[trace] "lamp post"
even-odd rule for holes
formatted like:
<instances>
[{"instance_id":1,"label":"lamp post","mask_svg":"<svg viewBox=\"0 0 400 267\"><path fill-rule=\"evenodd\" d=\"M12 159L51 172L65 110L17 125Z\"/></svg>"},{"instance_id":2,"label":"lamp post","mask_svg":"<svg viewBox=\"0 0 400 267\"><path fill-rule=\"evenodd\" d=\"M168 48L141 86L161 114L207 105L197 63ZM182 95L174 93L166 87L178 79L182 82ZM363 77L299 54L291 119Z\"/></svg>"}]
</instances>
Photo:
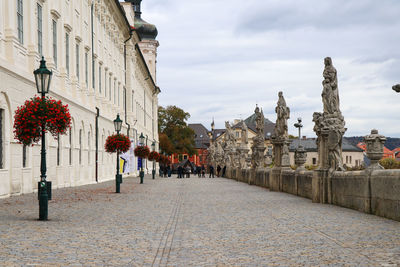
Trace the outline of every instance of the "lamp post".
<instances>
[{"instance_id":1,"label":"lamp post","mask_svg":"<svg viewBox=\"0 0 400 267\"><path fill-rule=\"evenodd\" d=\"M116 170L116 193L120 193L120 185L122 182L122 175L119 174L119 150L117 150ZM119 114L117 114L117 118L113 121L114 123L114 127L118 135L121 130L122 126L122 122L123 122L120 118Z\"/></svg>"},{"instance_id":2,"label":"lamp post","mask_svg":"<svg viewBox=\"0 0 400 267\"><path fill-rule=\"evenodd\" d=\"M395 85L391 88L398 93L400 93L400 84L396 84L398 85Z\"/></svg>"},{"instance_id":3,"label":"lamp post","mask_svg":"<svg viewBox=\"0 0 400 267\"><path fill-rule=\"evenodd\" d=\"M143 184L144 173L143 168L143 158L141 158L140 173L140 184ZM145 138L143 135L143 134L142 132L139 138L139 144L140 146L144 146L144 142Z\"/></svg>"},{"instance_id":4,"label":"lamp post","mask_svg":"<svg viewBox=\"0 0 400 267\"><path fill-rule=\"evenodd\" d=\"M45 120L43 119L41 123L42 132L41 149L41 165L40 163L41 177L40 182L38 190L39 190L39 220L48 220L48 191L47 193L48 188L46 180L46 161L45 138ZM49 89L52 75L52 71L48 70L46 66L46 62L45 61L43 56L40 62L40 67L34 71L34 75L37 89L37 91L42 97L43 102L45 98L45 94L49 92Z\"/></svg>"},{"instance_id":5,"label":"lamp post","mask_svg":"<svg viewBox=\"0 0 400 267\"><path fill-rule=\"evenodd\" d=\"M299 132L299 143L294 155L295 161L296 166L297 164L297 170L304 170L304 165L307 159L307 154L304 148L301 144L301 128L304 126L300 123L302 122L302 118L299 117L297 120L299 121L293 125L297 128L298 128Z\"/></svg>"},{"instance_id":6,"label":"lamp post","mask_svg":"<svg viewBox=\"0 0 400 267\"><path fill-rule=\"evenodd\" d=\"M299 121L293 125L297 128L298 128L299 134L299 144L300 146L301 138L301 128L304 126L300 123L302 122L302 118L300 116L297 120Z\"/></svg>"},{"instance_id":7,"label":"lamp post","mask_svg":"<svg viewBox=\"0 0 400 267\"><path fill-rule=\"evenodd\" d=\"M152 179L155 179L155 171L156 173L155 166L155 159L153 159L153 166L152 175ZM152 150L154 153L155 151L155 141L153 141L152 146L151 144Z\"/></svg>"}]
</instances>

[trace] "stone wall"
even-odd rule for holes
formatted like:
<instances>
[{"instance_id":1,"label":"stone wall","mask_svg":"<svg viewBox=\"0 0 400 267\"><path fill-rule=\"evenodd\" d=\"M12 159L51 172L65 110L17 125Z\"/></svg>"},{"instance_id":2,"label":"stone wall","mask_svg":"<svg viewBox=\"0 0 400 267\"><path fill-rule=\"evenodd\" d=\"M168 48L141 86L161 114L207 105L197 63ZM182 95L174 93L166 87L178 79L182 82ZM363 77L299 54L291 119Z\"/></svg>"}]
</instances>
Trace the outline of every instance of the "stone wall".
<instances>
[{"instance_id":1,"label":"stone wall","mask_svg":"<svg viewBox=\"0 0 400 267\"><path fill-rule=\"evenodd\" d=\"M334 172L330 181L330 193L331 204L340 206L400 221L400 170L374 170L372 171L364 171ZM286 168L282 168L278 180L274 182L277 189L279 185L280 190L276 190L311 199L313 195L313 191L318 191L320 188L313 188L312 180L315 171L298 170L296 171ZM263 187L270 188L270 176L273 169L267 168L266 169L255 171L248 169L237 169L233 172L238 176L234 177L227 177L243 182Z\"/></svg>"},{"instance_id":2,"label":"stone wall","mask_svg":"<svg viewBox=\"0 0 400 267\"><path fill-rule=\"evenodd\" d=\"M297 195L303 197L311 199L312 197L312 182L313 172L311 171L298 171L300 172L296 172L297 178Z\"/></svg>"}]
</instances>

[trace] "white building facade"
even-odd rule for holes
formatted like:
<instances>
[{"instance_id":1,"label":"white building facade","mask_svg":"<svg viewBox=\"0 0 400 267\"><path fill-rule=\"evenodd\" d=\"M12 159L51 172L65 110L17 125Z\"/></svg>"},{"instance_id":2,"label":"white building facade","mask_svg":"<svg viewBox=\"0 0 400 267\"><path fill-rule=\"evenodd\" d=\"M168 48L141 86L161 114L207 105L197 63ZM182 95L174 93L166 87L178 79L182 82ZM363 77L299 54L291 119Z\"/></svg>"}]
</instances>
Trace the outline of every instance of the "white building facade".
<instances>
[{"instance_id":1,"label":"white building facade","mask_svg":"<svg viewBox=\"0 0 400 267\"><path fill-rule=\"evenodd\" d=\"M0 2L0 197L37 191L37 183L40 177L40 144L25 148L13 138L13 123L14 111L28 99L37 94L33 73L38 68L41 55L46 61L47 66L53 73L49 96L68 104L72 118L72 127L68 134L56 140L47 133L47 176L55 188L81 185L114 179L115 175L116 155L105 153L104 148L105 139L114 132L113 121L118 113L124 122L122 132L128 135L137 145L138 136L143 133L149 146L155 141L158 150L157 114L159 89L138 44L141 40L139 33L131 27L119 2L115 0L8 0ZM137 175L137 159L131 162L130 174ZM144 166L150 173L153 166L149 163Z\"/></svg>"}]
</instances>

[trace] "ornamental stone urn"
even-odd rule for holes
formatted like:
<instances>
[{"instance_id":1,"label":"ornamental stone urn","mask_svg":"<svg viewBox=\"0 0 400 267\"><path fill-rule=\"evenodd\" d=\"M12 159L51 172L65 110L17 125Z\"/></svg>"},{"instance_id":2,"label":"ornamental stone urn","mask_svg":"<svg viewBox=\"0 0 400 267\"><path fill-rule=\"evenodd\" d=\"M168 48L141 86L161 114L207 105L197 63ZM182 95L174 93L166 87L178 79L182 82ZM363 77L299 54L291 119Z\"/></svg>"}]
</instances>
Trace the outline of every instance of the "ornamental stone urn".
<instances>
[{"instance_id":1,"label":"ornamental stone urn","mask_svg":"<svg viewBox=\"0 0 400 267\"><path fill-rule=\"evenodd\" d=\"M372 169L383 169L383 167L379 164L379 160L383 158L382 157L384 152L384 144L386 140L387 140L385 136L381 135L378 134L378 130L372 128L371 133L371 134L364 137L364 140L366 144L367 157L371 160L371 165L367 168Z\"/></svg>"},{"instance_id":2,"label":"ornamental stone urn","mask_svg":"<svg viewBox=\"0 0 400 267\"><path fill-rule=\"evenodd\" d=\"M303 146L302 145L298 145L300 146L295 150L295 154L294 157L295 163L297 167L297 170L303 170L305 169L304 165L306 161L307 157L307 154Z\"/></svg>"}]
</instances>

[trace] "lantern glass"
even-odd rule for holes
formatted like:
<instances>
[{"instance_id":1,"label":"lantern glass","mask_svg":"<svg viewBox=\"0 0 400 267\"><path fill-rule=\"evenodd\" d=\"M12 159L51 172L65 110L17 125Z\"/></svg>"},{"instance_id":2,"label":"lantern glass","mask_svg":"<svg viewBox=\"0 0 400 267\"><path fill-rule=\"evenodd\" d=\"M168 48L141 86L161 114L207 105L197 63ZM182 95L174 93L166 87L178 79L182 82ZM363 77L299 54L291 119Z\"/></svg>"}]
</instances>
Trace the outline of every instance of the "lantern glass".
<instances>
[{"instance_id":1,"label":"lantern glass","mask_svg":"<svg viewBox=\"0 0 400 267\"><path fill-rule=\"evenodd\" d=\"M142 132L139 138L139 145L141 146L145 145L144 144L145 137L144 137Z\"/></svg>"},{"instance_id":2,"label":"lantern glass","mask_svg":"<svg viewBox=\"0 0 400 267\"><path fill-rule=\"evenodd\" d=\"M34 71L34 75L38 94L47 94L49 91L52 74L52 72L46 68L46 60L45 62L44 57L43 56L40 62L40 67Z\"/></svg>"},{"instance_id":3,"label":"lantern glass","mask_svg":"<svg viewBox=\"0 0 400 267\"><path fill-rule=\"evenodd\" d=\"M122 126L122 120L120 118L119 114L117 114L117 117L114 121L114 126L116 131L119 132L121 130Z\"/></svg>"},{"instance_id":4,"label":"lantern glass","mask_svg":"<svg viewBox=\"0 0 400 267\"><path fill-rule=\"evenodd\" d=\"M155 142L153 142L151 146L152 147L152 151L155 151L155 145L156 147Z\"/></svg>"}]
</instances>

